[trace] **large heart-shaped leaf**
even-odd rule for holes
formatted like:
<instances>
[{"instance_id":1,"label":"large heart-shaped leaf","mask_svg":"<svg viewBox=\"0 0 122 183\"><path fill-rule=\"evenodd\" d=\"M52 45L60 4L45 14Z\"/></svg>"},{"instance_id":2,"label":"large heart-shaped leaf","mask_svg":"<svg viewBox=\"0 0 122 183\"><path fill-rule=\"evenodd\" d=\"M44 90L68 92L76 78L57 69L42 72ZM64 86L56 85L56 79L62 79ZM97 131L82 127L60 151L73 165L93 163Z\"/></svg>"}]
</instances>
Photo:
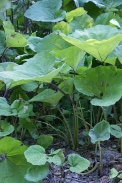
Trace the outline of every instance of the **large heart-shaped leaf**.
<instances>
[{"instance_id":1,"label":"large heart-shaped leaf","mask_svg":"<svg viewBox=\"0 0 122 183\"><path fill-rule=\"evenodd\" d=\"M37 54L32 58L28 59L27 62L22 65L19 65L14 67L14 71L4 71L0 72L0 77L3 78L3 81L6 77L6 79L10 78L9 79L13 80L11 87L18 85L24 84L32 81L49 82L51 82L52 78L56 76L59 72L61 70L62 66L61 67L57 69L53 68L53 66L55 62L56 58L51 55L50 53L46 52L42 52L38 54Z\"/></svg>"},{"instance_id":2,"label":"large heart-shaped leaf","mask_svg":"<svg viewBox=\"0 0 122 183\"><path fill-rule=\"evenodd\" d=\"M105 25L97 25L91 28L87 29L86 29L82 31L77 30L72 34L68 36L64 36L66 35L60 33L63 39L72 44L85 51L90 54L96 58L100 61L105 61L107 57L116 47L122 40L122 34L117 28L113 28L109 26Z\"/></svg>"},{"instance_id":3,"label":"large heart-shaped leaf","mask_svg":"<svg viewBox=\"0 0 122 183\"><path fill-rule=\"evenodd\" d=\"M18 180L23 183L27 183L29 182L24 179L24 176L27 170L30 165L29 165L24 157L24 151L26 150L26 146L22 145L22 143L21 142L10 137L4 137L4 138L0 140L0 160L1 158L0 166L0 182L3 183L18 183Z\"/></svg>"},{"instance_id":4,"label":"large heart-shaped leaf","mask_svg":"<svg viewBox=\"0 0 122 183\"><path fill-rule=\"evenodd\" d=\"M91 138L91 142L94 144L98 142L108 140L110 137L110 126L108 122L104 120L96 124L94 128L89 131L89 135Z\"/></svg>"},{"instance_id":5,"label":"large heart-shaped leaf","mask_svg":"<svg viewBox=\"0 0 122 183\"><path fill-rule=\"evenodd\" d=\"M121 98L122 94L122 70L116 68L111 66L98 66L98 67L87 70L80 75L75 78L74 81L75 86L78 91L88 96L95 97L95 98L91 100L92 105L103 106L109 106L114 104Z\"/></svg>"},{"instance_id":6,"label":"large heart-shaped leaf","mask_svg":"<svg viewBox=\"0 0 122 183\"><path fill-rule=\"evenodd\" d=\"M88 166L89 168L90 162L86 159L77 154L72 154L68 156L68 162L70 165L71 166L70 169L71 172L80 173L86 170L87 170Z\"/></svg>"},{"instance_id":7,"label":"large heart-shaped leaf","mask_svg":"<svg viewBox=\"0 0 122 183\"><path fill-rule=\"evenodd\" d=\"M62 5L62 0L43 0L39 1L35 3L31 6L30 7L25 13L25 16L28 18L33 20L34 21L51 22L57 22L63 20L65 18L66 12L62 10L60 10L60 9Z\"/></svg>"}]
</instances>

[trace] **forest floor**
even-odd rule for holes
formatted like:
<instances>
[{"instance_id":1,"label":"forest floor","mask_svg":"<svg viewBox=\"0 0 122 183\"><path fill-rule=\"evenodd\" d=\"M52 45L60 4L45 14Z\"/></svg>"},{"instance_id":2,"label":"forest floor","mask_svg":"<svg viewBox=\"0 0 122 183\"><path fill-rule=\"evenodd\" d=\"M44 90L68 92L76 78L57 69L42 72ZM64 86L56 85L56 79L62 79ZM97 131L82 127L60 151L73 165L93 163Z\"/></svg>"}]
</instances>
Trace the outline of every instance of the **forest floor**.
<instances>
[{"instance_id":1,"label":"forest floor","mask_svg":"<svg viewBox=\"0 0 122 183\"><path fill-rule=\"evenodd\" d=\"M68 165L64 163L65 164L61 167L59 167L55 165L51 165L50 171L48 176L44 181L43 179L43 183L119 183L120 181L119 179L115 178L116 179L111 179L109 178L110 174L110 169L112 168L116 168L116 170L121 171L122 171L122 159L121 155L118 151L117 149L118 143L116 140L113 139L109 140L109 141L101 143L102 150L102 154L103 170L102 175L100 175L99 168L98 168L94 171L93 172L83 176L79 174L73 173L69 171ZM95 154L93 148L94 147L87 147L87 148L83 146L81 148L80 147L78 152L75 152L69 149L68 148L66 144L59 141L60 142L56 142L52 147L53 148L56 150L56 149L63 148L66 159L67 159L67 156L72 153L77 153L81 155L82 157L87 158L90 162L91 163L89 168L86 172L90 171L95 165L97 160L98 165L99 163L99 150L95 157Z\"/></svg>"}]
</instances>

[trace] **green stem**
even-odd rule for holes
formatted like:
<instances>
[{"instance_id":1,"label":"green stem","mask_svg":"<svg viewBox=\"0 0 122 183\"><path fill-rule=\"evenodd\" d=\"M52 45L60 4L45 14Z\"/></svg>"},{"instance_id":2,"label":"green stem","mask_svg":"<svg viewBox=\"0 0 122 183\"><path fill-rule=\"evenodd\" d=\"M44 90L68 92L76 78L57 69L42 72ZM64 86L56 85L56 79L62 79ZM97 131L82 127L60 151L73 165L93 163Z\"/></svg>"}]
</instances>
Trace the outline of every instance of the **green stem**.
<instances>
[{"instance_id":1,"label":"green stem","mask_svg":"<svg viewBox=\"0 0 122 183\"><path fill-rule=\"evenodd\" d=\"M62 116L63 117L63 121L67 130L68 136L68 141L70 141L71 139L73 150L75 149L75 148L73 136L71 132L71 130L67 121L65 117L60 109L60 108L57 107L57 108Z\"/></svg>"},{"instance_id":2,"label":"green stem","mask_svg":"<svg viewBox=\"0 0 122 183\"><path fill-rule=\"evenodd\" d=\"M74 142L75 150L79 149L78 148L78 134L79 130L78 123L78 114L77 116L74 106L73 108L74 122Z\"/></svg>"},{"instance_id":3,"label":"green stem","mask_svg":"<svg viewBox=\"0 0 122 183\"><path fill-rule=\"evenodd\" d=\"M85 173L81 173L82 176L87 175L91 173L97 169L98 165L98 162L91 170Z\"/></svg>"},{"instance_id":4,"label":"green stem","mask_svg":"<svg viewBox=\"0 0 122 183\"><path fill-rule=\"evenodd\" d=\"M99 151L100 159L100 167L99 165L100 171L100 175L102 175L103 168L102 155L102 149L100 145L100 142L98 142Z\"/></svg>"}]
</instances>

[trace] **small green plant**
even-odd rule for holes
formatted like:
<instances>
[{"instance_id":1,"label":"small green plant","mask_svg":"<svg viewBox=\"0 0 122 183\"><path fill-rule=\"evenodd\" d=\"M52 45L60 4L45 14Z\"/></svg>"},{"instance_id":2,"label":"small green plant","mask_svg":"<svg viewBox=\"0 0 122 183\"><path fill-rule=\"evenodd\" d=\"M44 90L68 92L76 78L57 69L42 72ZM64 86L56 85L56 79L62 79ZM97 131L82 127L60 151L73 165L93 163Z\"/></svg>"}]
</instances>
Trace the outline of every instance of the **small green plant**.
<instances>
[{"instance_id":1,"label":"small green plant","mask_svg":"<svg viewBox=\"0 0 122 183\"><path fill-rule=\"evenodd\" d=\"M113 168L110 170L110 173L111 175L110 175L110 179L119 178L117 179L117 183L119 181L119 183L121 183L122 182L122 172L121 171L120 172L116 170L115 168ZM119 180L120 180L120 181Z\"/></svg>"},{"instance_id":2,"label":"small green plant","mask_svg":"<svg viewBox=\"0 0 122 183\"><path fill-rule=\"evenodd\" d=\"M110 137L110 127L109 123L104 120L100 122L95 125L94 128L89 131L89 135L91 138L91 142L94 144L96 144L95 153L96 155L97 151L97 146L99 149L99 154L100 160L99 159L100 166L99 164L100 175L102 175L103 169L102 154L102 148L100 144L101 142L109 139Z\"/></svg>"}]
</instances>

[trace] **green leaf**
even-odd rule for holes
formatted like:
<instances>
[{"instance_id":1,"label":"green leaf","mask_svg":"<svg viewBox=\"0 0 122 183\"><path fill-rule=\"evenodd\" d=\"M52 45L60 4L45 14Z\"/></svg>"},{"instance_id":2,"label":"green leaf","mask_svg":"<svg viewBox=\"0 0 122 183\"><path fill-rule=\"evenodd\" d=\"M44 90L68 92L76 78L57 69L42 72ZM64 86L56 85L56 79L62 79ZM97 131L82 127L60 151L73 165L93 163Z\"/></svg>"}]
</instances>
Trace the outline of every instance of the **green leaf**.
<instances>
[{"instance_id":1,"label":"green leaf","mask_svg":"<svg viewBox=\"0 0 122 183\"><path fill-rule=\"evenodd\" d=\"M70 46L71 46L70 44L58 35L56 33L52 33L44 37L40 43L38 43L35 49L38 53L44 51L49 51L49 52L57 50L61 50Z\"/></svg>"},{"instance_id":2,"label":"green leaf","mask_svg":"<svg viewBox=\"0 0 122 183\"><path fill-rule=\"evenodd\" d=\"M83 3L93 2L91 3L93 3L100 8L104 8L103 1L101 0L82 0L82 4ZM80 1L81 1L81 0L80 0Z\"/></svg>"},{"instance_id":3,"label":"green leaf","mask_svg":"<svg viewBox=\"0 0 122 183\"><path fill-rule=\"evenodd\" d=\"M29 48L35 52L37 51L35 50L36 46L40 41L41 43L42 38L34 36L30 36L28 40L28 44Z\"/></svg>"},{"instance_id":4,"label":"green leaf","mask_svg":"<svg viewBox=\"0 0 122 183\"><path fill-rule=\"evenodd\" d=\"M87 14L83 15L85 16L75 17L69 24L72 30L72 32L75 32L75 30L83 30L83 29L92 27L94 23L93 18L92 18Z\"/></svg>"},{"instance_id":5,"label":"green leaf","mask_svg":"<svg viewBox=\"0 0 122 183\"><path fill-rule=\"evenodd\" d=\"M73 46L60 50L58 50L54 51L54 55L65 62L70 66L75 69L77 68L80 62L85 55L85 52L74 46Z\"/></svg>"},{"instance_id":6,"label":"green leaf","mask_svg":"<svg viewBox=\"0 0 122 183\"><path fill-rule=\"evenodd\" d=\"M32 82L28 83L24 85L21 86L22 89L28 92L35 90L38 86L38 83L36 82Z\"/></svg>"},{"instance_id":7,"label":"green leaf","mask_svg":"<svg viewBox=\"0 0 122 183\"><path fill-rule=\"evenodd\" d=\"M122 26L122 20L120 16L119 15L112 12L107 12L109 13L103 13L99 15L95 21L95 24L110 25L111 23L110 24L111 20L114 20L118 22L121 28Z\"/></svg>"},{"instance_id":8,"label":"green leaf","mask_svg":"<svg viewBox=\"0 0 122 183\"><path fill-rule=\"evenodd\" d=\"M114 104L121 98L122 94L122 70L116 69L115 67L103 66L97 66L99 67L89 69L83 72L82 75L77 76L74 80L74 83L77 90L82 93L88 96L94 97L91 101L92 105L103 106L109 106Z\"/></svg>"},{"instance_id":9,"label":"green leaf","mask_svg":"<svg viewBox=\"0 0 122 183\"><path fill-rule=\"evenodd\" d=\"M100 61L105 61L107 57L116 47L122 40L122 34L117 28L113 28L109 26L105 25L97 25L91 28L87 29L86 29L82 31L76 30L72 35L68 36L66 36L60 33L61 37L65 40L73 45L74 45L90 54L96 58Z\"/></svg>"},{"instance_id":10,"label":"green leaf","mask_svg":"<svg viewBox=\"0 0 122 183\"><path fill-rule=\"evenodd\" d=\"M117 138L121 138L122 136L122 132L121 127L120 127L116 125L110 125L110 131L111 135L115 136Z\"/></svg>"},{"instance_id":11,"label":"green leaf","mask_svg":"<svg viewBox=\"0 0 122 183\"><path fill-rule=\"evenodd\" d=\"M12 111L11 112L11 108L10 105L9 105L4 97L0 97L0 116L10 116Z\"/></svg>"},{"instance_id":12,"label":"green leaf","mask_svg":"<svg viewBox=\"0 0 122 183\"><path fill-rule=\"evenodd\" d=\"M1 13L10 8L11 6L11 0L0 0L0 13Z\"/></svg>"},{"instance_id":13,"label":"green leaf","mask_svg":"<svg viewBox=\"0 0 122 183\"><path fill-rule=\"evenodd\" d=\"M67 22L71 22L74 18L75 17L82 16L80 15L85 15L86 14L86 10L85 12L84 8L80 7L81 8L78 8L69 12L66 14L66 18Z\"/></svg>"},{"instance_id":14,"label":"green leaf","mask_svg":"<svg viewBox=\"0 0 122 183\"><path fill-rule=\"evenodd\" d=\"M38 145L31 145L24 153L25 157L29 163L33 164L34 165L44 165L46 163L47 159L47 155L45 153L45 149L42 147Z\"/></svg>"},{"instance_id":15,"label":"green leaf","mask_svg":"<svg viewBox=\"0 0 122 183\"><path fill-rule=\"evenodd\" d=\"M53 143L53 136L49 135L40 135L37 140L37 143L41 146L46 149Z\"/></svg>"},{"instance_id":16,"label":"green leaf","mask_svg":"<svg viewBox=\"0 0 122 183\"><path fill-rule=\"evenodd\" d=\"M71 28L68 23L67 23L63 21L58 23L53 27L53 31L59 30L63 33L67 35L71 32Z\"/></svg>"},{"instance_id":17,"label":"green leaf","mask_svg":"<svg viewBox=\"0 0 122 183\"><path fill-rule=\"evenodd\" d=\"M2 31L0 31L0 54L1 56L4 51L5 49L5 33Z\"/></svg>"},{"instance_id":18,"label":"green leaf","mask_svg":"<svg viewBox=\"0 0 122 183\"><path fill-rule=\"evenodd\" d=\"M110 175L111 173L110 178L111 179L112 179L116 177L117 177L118 173L118 171L114 168L113 167L110 171Z\"/></svg>"},{"instance_id":19,"label":"green leaf","mask_svg":"<svg viewBox=\"0 0 122 183\"><path fill-rule=\"evenodd\" d=\"M27 41L22 34L15 32L14 28L11 22L7 21L5 21L4 20L3 25L5 31L6 37L6 46L9 47L25 47L27 43Z\"/></svg>"},{"instance_id":20,"label":"green leaf","mask_svg":"<svg viewBox=\"0 0 122 183\"><path fill-rule=\"evenodd\" d=\"M4 79L9 79L13 80L11 87L12 87L23 84L28 83L34 81L46 82L50 83L53 77L54 77L58 74L62 67L61 65L61 67L57 69L53 68L53 66L55 62L56 58L51 55L50 53L46 52L42 52L40 53L35 55L33 58L27 59L27 62L22 65L19 65L14 67L14 71L4 71L0 72L0 77Z\"/></svg>"},{"instance_id":21,"label":"green leaf","mask_svg":"<svg viewBox=\"0 0 122 183\"><path fill-rule=\"evenodd\" d=\"M94 128L89 131L89 135L91 138L91 142L94 144L98 142L108 140L110 137L110 127L109 123L104 120L100 122L95 125Z\"/></svg>"},{"instance_id":22,"label":"green leaf","mask_svg":"<svg viewBox=\"0 0 122 183\"><path fill-rule=\"evenodd\" d=\"M60 10L60 9L62 5L62 0L54 1L56 0L41 0L43 1L39 1L35 3L31 6L29 8L25 13L25 17L26 17L34 21L51 22L57 22L63 20L65 18L66 12L62 10Z\"/></svg>"},{"instance_id":23,"label":"green leaf","mask_svg":"<svg viewBox=\"0 0 122 183\"><path fill-rule=\"evenodd\" d=\"M40 180L42 180L47 177L47 176L49 172L49 165L47 164L39 166L31 166L28 170L25 176L25 178L26 180L35 182L39 181L39 183L40 183Z\"/></svg>"},{"instance_id":24,"label":"green leaf","mask_svg":"<svg viewBox=\"0 0 122 183\"><path fill-rule=\"evenodd\" d=\"M14 131L14 126L9 123L5 121L0 121L0 137L2 137L6 136L10 134Z\"/></svg>"},{"instance_id":25,"label":"green leaf","mask_svg":"<svg viewBox=\"0 0 122 183\"><path fill-rule=\"evenodd\" d=\"M54 163L54 164L59 166L63 164L61 163L63 163L65 159L64 154L62 149L59 149L54 151L48 155L48 160L46 160L50 163Z\"/></svg>"},{"instance_id":26,"label":"green leaf","mask_svg":"<svg viewBox=\"0 0 122 183\"><path fill-rule=\"evenodd\" d=\"M24 179L24 176L27 170L30 165L27 163L25 158L24 157L24 151L26 150L26 146L22 145L22 143L21 142L10 137L4 137L4 138L0 140L0 153L2 162L1 160L0 165L0 182L3 183L17 183L18 181L23 183L27 183L29 182Z\"/></svg>"},{"instance_id":27,"label":"green leaf","mask_svg":"<svg viewBox=\"0 0 122 183\"><path fill-rule=\"evenodd\" d=\"M117 56L119 60L122 65L122 55L121 48L122 50L122 45L118 45L115 49L114 52L116 56L116 58Z\"/></svg>"},{"instance_id":28,"label":"green leaf","mask_svg":"<svg viewBox=\"0 0 122 183\"><path fill-rule=\"evenodd\" d=\"M27 103L21 99L17 99L19 100L13 100L15 101L11 104L11 108L13 112L14 113L20 118L25 118L29 116L29 115L33 115L33 110L32 112L33 108L33 105Z\"/></svg>"},{"instance_id":29,"label":"green leaf","mask_svg":"<svg viewBox=\"0 0 122 183\"><path fill-rule=\"evenodd\" d=\"M122 173L120 173L117 177L120 179L122 179ZM120 181L120 183L121 183L121 182Z\"/></svg>"},{"instance_id":30,"label":"green leaf","mask_svg":"<svg viewBox=\"0 0 122 183\"><path fill-rule=\"evenodd\" d=\"M45 89L45 90L35 96L31 99L30 98L29 102L33 102L38 101L45 102L53 104L57 104L59 101L63 96L64 95L60 92L59 91L55 93L52 89Z\"/></svg>"},{"instance_id":31,"label":"green leaf","mask_svg":"<svg viewBox=\"0 0 122 183\"><path fill-rule=\"evenodd\" d=\"M79 174L84 171L88 169L87 168L90 166L90 162L86 159L80 156L81 155L74 154L70 154L68 157L68 162L70 165L71 166L70 169L71 172L74 172Z\"/></svg>"}]
</instances>

